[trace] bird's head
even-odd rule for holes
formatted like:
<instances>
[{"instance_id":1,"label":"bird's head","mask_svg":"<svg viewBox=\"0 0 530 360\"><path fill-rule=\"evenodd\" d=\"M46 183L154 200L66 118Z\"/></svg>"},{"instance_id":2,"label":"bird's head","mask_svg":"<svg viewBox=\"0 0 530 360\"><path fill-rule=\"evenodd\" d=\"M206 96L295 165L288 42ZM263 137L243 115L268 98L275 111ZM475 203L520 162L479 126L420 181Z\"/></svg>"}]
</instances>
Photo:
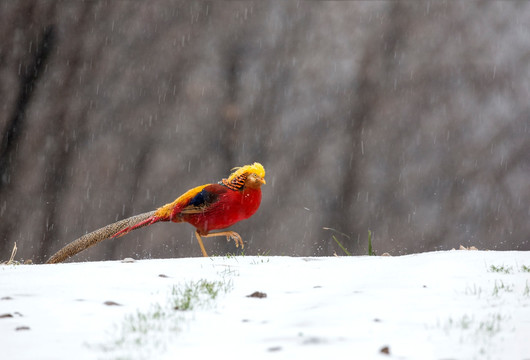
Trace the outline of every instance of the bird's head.
<instances>
[{"instance_id":1,"label":"bird's head","mask_svg":"<svg viewBox=\"0 0 530 360\"><path fill-rule=\"evenodd\" d=\"M266 184L265 177L265 170L263 166L259 163L255 162L255 163L251 165L247 165L232 169L236 171L231 174L227 180L230 182L235 179L239 178L243 175L245 176L244 185L246 187L254 189L259 189L262 185Z\"/></svg>"},{"instance_id":2,"label":"bird's head","mask_svg":"<svg viewBox=\"0 0 530 360\"><path fill-rule=\"evenodd\" d=\"M259 189L262 185L266 184L266 183L265 179L254 173L250 173L247 177L245 181L245 187L251 188L254 189Z\"/></svg>"}]
</instances>

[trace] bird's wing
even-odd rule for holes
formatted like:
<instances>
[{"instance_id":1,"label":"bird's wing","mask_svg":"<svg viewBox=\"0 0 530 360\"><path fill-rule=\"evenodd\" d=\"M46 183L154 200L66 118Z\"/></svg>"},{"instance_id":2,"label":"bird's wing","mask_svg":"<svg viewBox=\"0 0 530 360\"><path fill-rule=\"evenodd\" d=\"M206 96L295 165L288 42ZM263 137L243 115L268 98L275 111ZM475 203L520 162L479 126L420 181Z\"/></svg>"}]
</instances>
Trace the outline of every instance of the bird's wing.
<instances>
[{"instance_id":1,"label":"bird's wing","mask_svg":"<svg viewBox=\"0 0 530 360\"><path fill-rule=\"evenodd\" d=\"M201 213L207 210L212 204L216 203L219 199L221 194L225 193L228 189L224 186L217 184L210 184L202 188L188 199L187 205L182 208L179 213L184 214L190 214Z\"/></svg>"},{"instance_id":2,"label":"bird's wing","mask_svg":"<svg viewBox=\"0 0 530 360\"><path fill-rule=\"evenodd\" d=\"M228 191L228 188L222 185L216 184L205 184L207 185L202 185L189 190L176 199L176 200L161 207L156 211L155 216L160 219L169 220L176 218L180 214L190 214L204 212L206 209L219 200L220 195Z\"/></svg>"},{"instance_id":3,"label":"bird's wing","mask_svg":"<svg viewBox=\"0 0 530 360\"><path fill-rule=\"evenodd\" d=\"M202 185L189 190L180 196L174 201L163 206L157 209L155 215L160 218L170 220L174 214L178 213L189 204L190 200L192 199L206 187L210 184L205 184L207 185Z\"/></svg>"}]
</instances>

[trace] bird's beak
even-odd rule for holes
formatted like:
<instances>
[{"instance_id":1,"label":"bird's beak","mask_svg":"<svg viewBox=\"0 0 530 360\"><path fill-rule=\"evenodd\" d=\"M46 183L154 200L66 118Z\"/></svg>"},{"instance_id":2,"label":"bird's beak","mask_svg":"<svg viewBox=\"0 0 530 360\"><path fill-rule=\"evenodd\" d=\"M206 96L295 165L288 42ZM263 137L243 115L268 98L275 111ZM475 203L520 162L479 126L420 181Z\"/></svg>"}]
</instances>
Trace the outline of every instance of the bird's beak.
<instances>
[{"instance_id":1,"label":"bird's beak","mask_svg":"<svg viewBox=\"0 0 530 360\"><path fill-rule=\"evenodd\" d=\"M261 184L265 185L266 183L265 179L261 178L259 181L261 182Z\"/></svg>"}]
</instances>

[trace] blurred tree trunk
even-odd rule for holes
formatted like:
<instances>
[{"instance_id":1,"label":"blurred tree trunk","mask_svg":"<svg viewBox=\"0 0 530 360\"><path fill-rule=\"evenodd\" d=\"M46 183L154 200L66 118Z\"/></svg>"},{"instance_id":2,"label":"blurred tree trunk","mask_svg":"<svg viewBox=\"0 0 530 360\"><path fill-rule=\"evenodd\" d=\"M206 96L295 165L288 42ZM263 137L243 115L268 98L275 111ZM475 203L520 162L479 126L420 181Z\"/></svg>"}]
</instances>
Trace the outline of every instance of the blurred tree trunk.
<instances>
[{"instance_id":1,"label":"blurred tree trunk","mask_svg":"<svg viewBox=\"0 0 530 360\"><path fill-rule=\"evenodd\" d=\"M363 54L353 84L353 93L350 112L351 119L346 119L344 131L348 139L340 163L342 170L341 193L333 207L336 211L329 211L328 224L336 223L336 230L348 234L349 238L343 238L343 244L354 253L362 254L366 253L367 247L368 230L373 229L377 224L368 199L375 195L362 190L363 170L366 166L364 152L364 146L377 109L382 106L381 102L389 88L393 86L392 79L396 64L398 60L396 55L402 46L402 40L408 30L411 12L406 3L394 2L389 6L386 20L381 27L381 32L373 30L363 47ZM392 200L392 188L394 184L388 183L387 189L379 189L385 193L382 198L391 204Z\"/></svg>"}]
</instances>

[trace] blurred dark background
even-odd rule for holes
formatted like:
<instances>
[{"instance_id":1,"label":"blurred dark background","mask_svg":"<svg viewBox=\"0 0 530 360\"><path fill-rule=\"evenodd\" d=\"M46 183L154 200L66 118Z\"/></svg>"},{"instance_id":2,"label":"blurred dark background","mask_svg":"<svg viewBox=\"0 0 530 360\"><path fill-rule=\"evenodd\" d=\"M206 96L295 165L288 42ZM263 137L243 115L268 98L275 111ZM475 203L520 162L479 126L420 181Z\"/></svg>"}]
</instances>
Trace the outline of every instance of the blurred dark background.
<instances>
[{"instance_id":1,"label":"blurred dark background","mask_svg":"<svg viewBox=\"0 0 530 360\"><path fill-rule=\"evenodd\" d=\"M388 252L394 255L472 245L482 249L530 250L530 2L282 2L205 2L175 1L134 2L2 1L0 7L0 259L7 259L15 241L19 249L16 257L41 262L65 244L90 231L123 218L154 209L174 199L189 188L225 178L234 166L260 161L268 170L261 208L255 216L233 227L247 242L245 254L296 255L343 255L332 234L355 254L366 254L368 230L374 231L373 244L378 253ZM163 223L136 231L118 240L107 241L77 256L75 260L201 256L190 225ZM237 252L235 246L221 238L205 239L211 255Z\"/></svg>"}]
</instances>

